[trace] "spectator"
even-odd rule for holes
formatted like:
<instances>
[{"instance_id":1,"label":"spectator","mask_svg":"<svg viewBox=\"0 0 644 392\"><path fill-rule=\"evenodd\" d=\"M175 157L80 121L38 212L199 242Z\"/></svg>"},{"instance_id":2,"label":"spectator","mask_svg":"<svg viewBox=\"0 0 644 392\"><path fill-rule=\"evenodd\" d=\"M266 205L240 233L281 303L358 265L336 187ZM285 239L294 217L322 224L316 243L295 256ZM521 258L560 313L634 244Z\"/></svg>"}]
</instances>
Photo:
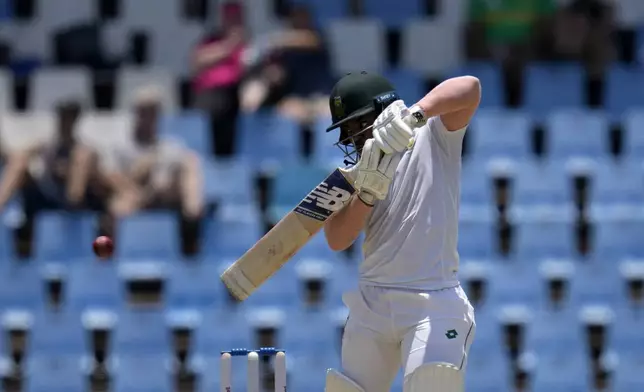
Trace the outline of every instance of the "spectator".
<instances>
[{"instance_id":1,"label":"spectator","mask_svg":"<svg viewBox=\"0 0 644 392\"><path fill-rule=\"evenodd\" d=\"M289 28L280 35L277 42L277 51L279 59L285 71L286 83L285 96L281 103L280 108L284 114L301 122L307 122L311 119L311 115L315 116L319 113L328 111L328 101L326 96L331 78L330 63L323 37L314 26L312 18L307 8L303 6L294 6L289 15Z\"/></svg>"},{"instance_id":2,"label":"spectator","mask_svg":"<svg viewBox=\"0 0 644 392\"><path fill-rule=\"evenodd\" d=\"M0 211L17 191L22 191L25 213L29 219L39 211L49 209L82 208L101 210L104 203L105 189L97 175L96 154L90 149L77 141L76 134L76 126L82 109L77 102L64 102L57 107L58 121L57 132L53 140L40 143L33 147L7 154L5 171L0 184Z\"/></svg>"},{"instance_id":3,"label":"spectator","mask_svg":"<svg viewBox=\"0 0 644 392\"><path fill-rule=\"evenodd\" d=\"M292 7L289 16L287 28L273 36L268 44L267 57L251 82L247 86L243 99L247 111L256 110L263 102L277 102L280 110L283 114L300 122L307 123L319 114L328 112L326 93L331 79L330 62L323 37L314 26L310 13L306 7L299 5Z\"/></svg>"},{"instance_id":4,"label":"spectator","mask_svg":"<svg viewBox=\"0 0 644 392\"><path fill-rule=\"evenodd\" d=\"M467 49L469 57L473 59L495 60L501 62L504 66L508 99L512 104L516 104L520 100L524 65L529 61L539 56L539 50L550 35L552 20L556 12L555 0L470 0L469 15L470 20L466 31Z\"/></svg>"},{"instance_id":5,"label":"spectator","mask_svg":"<svg viewBox=\"0 0 644 392\"><path fill-rule=\"evenodd\" d=\"M599 0L574 0L562 9L557 18L554 31L553 44L549 46L551 58L558 60L571 60L584 62L591 80L597 80L602 77L606 67L615 55L615 48L612 36L614 29L614 10L611 2Z\"/></svg>"},{"instance_id":6,"label":"spectator","mask_svg":"<svg viewBox=\"0 0 644 392\"><path fill-rule=\"evenodd\" d=\"M222 28L218 31L211 31L206 34L194 52L193 61L194 87L197 107L210 114L214 142L213 151L217 156L229 156L234 153L236 134L236 126L240 108L239 95L239 86L243 76L244 68L242 57L245 46L245 35L241 7L236 3L228 3L223 8Z\"/></svg>"},{"instance_id":7,"label":"spectator","mask_svg":"<svg viewBox=\"0 0 644 392\"><path fill-rule=\"evenodd\" d=\"M145 88L138 93L135 100L135 127L133 131L133 137L130 142L104 151L102 166L106 178L115 193L110 206L111 213L117 217L126 216L142 209L173 209L180 210L184 220L192 222L200 219L203 213L204 204L202 186L202 173L199 159L196 154L182 146L180 142L169 138L160 138L158 134L158 124L160 116L162 97L160 91L155 88Z\"/></svg>"}]
</instances>

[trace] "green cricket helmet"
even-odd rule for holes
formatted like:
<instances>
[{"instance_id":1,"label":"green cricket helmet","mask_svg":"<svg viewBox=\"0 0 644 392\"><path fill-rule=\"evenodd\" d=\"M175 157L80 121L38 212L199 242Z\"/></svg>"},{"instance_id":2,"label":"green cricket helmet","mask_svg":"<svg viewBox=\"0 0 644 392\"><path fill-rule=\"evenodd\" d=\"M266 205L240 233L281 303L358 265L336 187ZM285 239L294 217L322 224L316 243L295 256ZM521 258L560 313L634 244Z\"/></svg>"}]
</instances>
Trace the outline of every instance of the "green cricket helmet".
<instances>
[{"instance_id":1,"label":"green cricket helmet","mask_svg":"<svg viewBox=\"0 0 644 392\"><path fill-rule=\"evenodd\" d=\"M365 120L365 124L360 124L361 131L351 132L347 125L354 120L358 120L368 115L378 115L389 105L400 98L392 84L384 76L363 71L358 73L350 73L341 78L332 89L329 99L329 103L333 124L327 128L327 132L340 127L339 141L335 144L345 153L345 164L355 164L359 158L360 151L366 139L359 137L373 126Z\"/></svg>"}]
</instances>

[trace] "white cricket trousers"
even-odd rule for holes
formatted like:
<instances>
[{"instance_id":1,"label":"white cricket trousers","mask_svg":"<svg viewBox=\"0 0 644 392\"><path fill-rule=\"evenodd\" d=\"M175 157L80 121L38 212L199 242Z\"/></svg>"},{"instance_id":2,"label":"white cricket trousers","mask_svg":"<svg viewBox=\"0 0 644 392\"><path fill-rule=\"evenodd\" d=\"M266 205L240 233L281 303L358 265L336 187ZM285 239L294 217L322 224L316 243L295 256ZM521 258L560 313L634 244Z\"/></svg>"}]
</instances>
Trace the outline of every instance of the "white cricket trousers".
<instances>
[{"instance_id":1,"label":"white cricket trousers","mask_svg":"<svg viewBox=\"0 0 644 392\"><path fill-rule=\"evenodd\" d=\"M417 367L430 362L446 362L465 370L468 352L475 333L474 311L465 293L460 286L436 291L424 292L379 287L362 284L358 290L345 293L342 299L350 311L342 341L342 372L357 383L367 392L389 392L398 370L402 367L406 379Z\"/></svg>"}]
</instances>

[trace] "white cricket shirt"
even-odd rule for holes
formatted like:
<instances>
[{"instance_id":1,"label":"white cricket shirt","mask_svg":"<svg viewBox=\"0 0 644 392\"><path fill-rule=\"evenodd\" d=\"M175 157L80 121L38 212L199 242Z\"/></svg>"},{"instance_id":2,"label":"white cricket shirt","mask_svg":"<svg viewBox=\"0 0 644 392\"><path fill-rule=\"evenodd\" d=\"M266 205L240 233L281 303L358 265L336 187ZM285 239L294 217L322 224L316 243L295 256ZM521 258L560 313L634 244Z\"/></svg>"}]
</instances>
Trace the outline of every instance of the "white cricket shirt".
<instances>
[{"instance_id":1,"label":"white cricket shirt","mask_svg":"<svg viewBox=\"0 0 644 392\"><path fill-rule=\"evenodd\" d=\"M404 152L385 200L377 202L365 226L364 260L360 267L360 282L378 286L425 290L435 290L459 285L457 274L459 261L457 249L462 143L466 128L452 132L448 132L438 116L429 120L425 126L416 130L415 142L412 148Z\"/></svg>"}]
</instances>

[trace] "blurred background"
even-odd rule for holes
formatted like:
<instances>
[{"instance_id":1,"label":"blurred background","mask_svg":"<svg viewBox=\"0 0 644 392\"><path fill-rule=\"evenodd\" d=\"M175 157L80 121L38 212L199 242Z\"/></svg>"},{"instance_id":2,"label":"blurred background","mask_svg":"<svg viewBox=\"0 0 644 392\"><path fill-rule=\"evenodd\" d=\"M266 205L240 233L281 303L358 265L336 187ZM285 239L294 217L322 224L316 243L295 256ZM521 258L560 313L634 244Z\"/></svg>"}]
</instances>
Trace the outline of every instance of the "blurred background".
<instances>
[{"instance_id":1,"label":"blurred background","mask_svg":"<svg viewBox=\"0 0 644 392\"><path fill-rule=\"evenodd\" d=\"M463 161L460 245L462 282L475 306L478 328L468 364L467 391L644 391L644 22L643 0L1 0L0 7L0 374L2 391L92 392L217 391L219 350L241 347L277 346L288 350L289 389L298 392L322 389L326 368L339 366L339 345L346 314L340 295L356 283L361 244L343 253L332 253L319 235L243 305L232 302L220 283L218 274L248 248L342 160L335 135L322 132L329 123L326 94L336 78L349 71L374 70L389 76L409 106L447 76L475 74L483 83L483 101L466 137ZM90 245L99 233L113 236L117 250L111 260L97 260ZM238 363L235 372L235 385L244 386L245 363ZM263 384L271 385L272 368L269 360L263 366Z\"/></svg>"}]
</instances>

